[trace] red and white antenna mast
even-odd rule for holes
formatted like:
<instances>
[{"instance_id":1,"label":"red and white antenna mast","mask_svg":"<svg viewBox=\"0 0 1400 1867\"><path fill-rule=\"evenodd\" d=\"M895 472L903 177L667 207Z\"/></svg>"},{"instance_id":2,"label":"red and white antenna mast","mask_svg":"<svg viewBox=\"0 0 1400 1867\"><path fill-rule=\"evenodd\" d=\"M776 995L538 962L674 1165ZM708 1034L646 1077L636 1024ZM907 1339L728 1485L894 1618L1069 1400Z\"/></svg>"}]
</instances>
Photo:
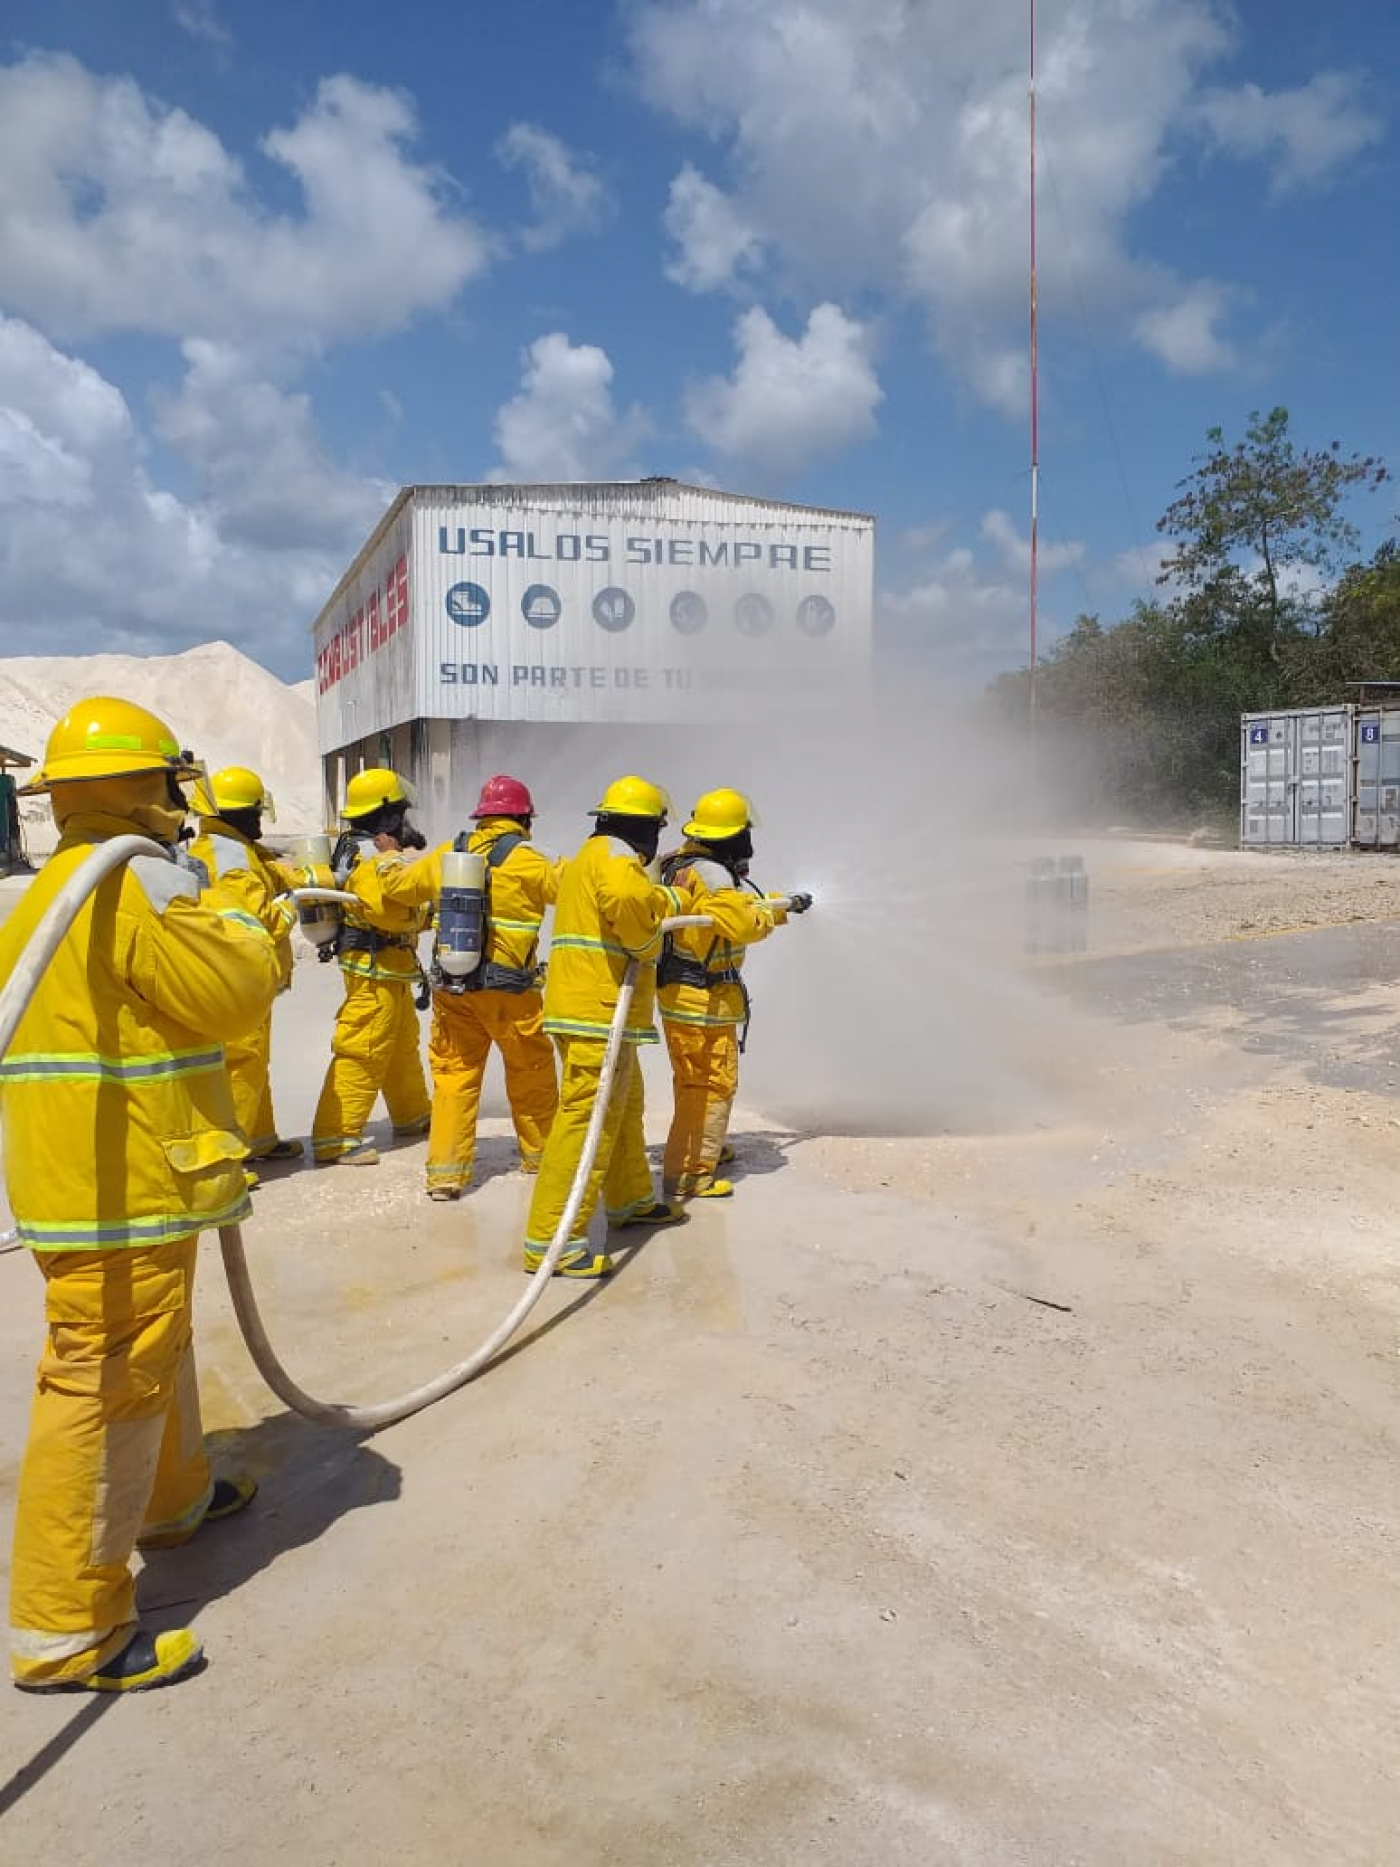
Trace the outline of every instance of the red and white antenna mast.
<instances>
[{"instance_id":1,"label":"red and white antenna mast","mask_svg":"<svg viewBox=\"0 0 1400 1867\"><path fill-rule=\"evenodd\" d=\"M1039 465L1036 247L1036 0L1029 0L1029 340L1030 394L1029 682L1028 698L1030 726L1035 728L1037 713L1037 617Z\"/></svg>"}]
</instances>

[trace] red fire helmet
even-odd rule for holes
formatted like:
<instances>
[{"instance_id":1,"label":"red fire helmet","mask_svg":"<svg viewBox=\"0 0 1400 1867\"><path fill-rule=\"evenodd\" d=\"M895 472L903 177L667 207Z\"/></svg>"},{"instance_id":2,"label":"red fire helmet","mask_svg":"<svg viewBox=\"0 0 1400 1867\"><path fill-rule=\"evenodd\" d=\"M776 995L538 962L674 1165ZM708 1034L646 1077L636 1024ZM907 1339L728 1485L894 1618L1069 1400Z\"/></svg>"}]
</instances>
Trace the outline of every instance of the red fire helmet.
<instances>
[{"instance_id":1,"label":"red fire helmet","mask_svg":"<svg viewBox=\"0 0 1400 1867\"><path fill-rule=\"evenodd\" d=\"M530 792L523 782L509 775L499 774L487 779L482 787L476 808L471 814L474 819L496 816L521 817L534 816L534 807Z\"/></svg>"}]
</instances>

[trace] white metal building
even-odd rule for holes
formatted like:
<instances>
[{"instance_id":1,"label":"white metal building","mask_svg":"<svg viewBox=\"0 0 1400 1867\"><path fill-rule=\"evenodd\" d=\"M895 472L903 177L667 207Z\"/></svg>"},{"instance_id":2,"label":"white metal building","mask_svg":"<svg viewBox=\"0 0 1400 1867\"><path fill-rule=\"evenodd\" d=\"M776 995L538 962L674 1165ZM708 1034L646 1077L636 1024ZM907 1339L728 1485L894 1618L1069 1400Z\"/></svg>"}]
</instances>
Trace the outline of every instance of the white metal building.
<instances>
[{"instance_id":1,"label":"white metal building","mask_svg":"<svg viewBox=\"0 0 1400 1867\"><path fill-rule=\"evenodd\" d=\"M665 479L621 483L411 486L400 491L313 625L318 728L330 821L347 776L363 766L388 764L412 778L427 800L460 800L509 753L517 761L538 735L626 727L628 742L652 728L725 721L762 723L787 706L852 694L867 684L872 639L874 520L867 515L754 499Z\"/></svg>"}]
</instances>

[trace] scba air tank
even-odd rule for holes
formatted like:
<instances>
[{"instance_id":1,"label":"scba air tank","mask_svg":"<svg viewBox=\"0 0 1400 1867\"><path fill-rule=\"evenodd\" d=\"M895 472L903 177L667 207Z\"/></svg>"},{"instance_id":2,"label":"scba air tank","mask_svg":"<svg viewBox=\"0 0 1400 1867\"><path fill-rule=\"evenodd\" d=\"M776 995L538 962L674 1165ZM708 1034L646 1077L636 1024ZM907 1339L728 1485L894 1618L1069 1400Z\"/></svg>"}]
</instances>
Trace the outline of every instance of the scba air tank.
<instances>
[{"instance_id":1,"label":"scba air tank","mask_svg":"<svg viewBox=\"0 0 1400 1867\"><path fill-rule=\"evenodd\" d=\"M324 834L294 839L289 851L289 865L294 870L298 887L329 889L336 887L331 865L332 855L330 838ZM298 922L301 932L310 944L319 948L327 945L335 939L340 926L340 913L334 902L304 901L298 904Z\"/></svg>"},{"instance_id":2,"label":"scba air tank","mask_svg":"<svg viewBox=\"0 0 1400 1867\"><path fill-rule=\"evenodd\" d=\"M483 855L450 849L441 855L441 887L438 904L435 961L446 978L461 980L471 975L481 963L485 929L487 863Z\"/></svg>"}]
</instances>

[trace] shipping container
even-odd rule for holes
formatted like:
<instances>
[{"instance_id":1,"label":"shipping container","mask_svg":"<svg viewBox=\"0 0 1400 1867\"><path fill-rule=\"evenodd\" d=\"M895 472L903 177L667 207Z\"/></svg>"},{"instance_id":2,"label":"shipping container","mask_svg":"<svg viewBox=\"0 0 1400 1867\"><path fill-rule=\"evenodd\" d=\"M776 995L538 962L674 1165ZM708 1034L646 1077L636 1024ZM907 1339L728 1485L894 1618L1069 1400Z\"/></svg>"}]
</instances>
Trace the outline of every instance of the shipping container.
<instances>
[{"instance_id":1,"label":"shipping container","mask_svg":"<svg viewBox=\"0 0 1400 1867\"><path fill-rule=\"evenodd\" d=\"M1241 727L1241 799L1240 842L1247 847L1347 848L1352 834L1354 707L1346 704L1243 716Z\"/></svg>"},{"instance_id":2,"label":"shipping container","mask_svg":"<svg viewBox=\"0 0 1400 1867\"><path fill-rule=\"evenodd\" d=\"M1240 840L1244 847L1345 848L1400 848L1400 707L1346 703L1325 707L1243 715L1241 725L1241 785Z\"/></svg>"},{"instance_id":3,"label":"shipping container","mask_svg":"<svg viewBox=\"0 0 1400 1867\"><path fill-rule=\"evenodd\" d=\"M1352 842L1361 848L1400 848L1400 706L1357 705L1354 710L1354 801Z\"/></svg>"},{"instance_id":4,"label":"shipping container","mask_svg":"<svg viewBox=\"0 0 1400 1867\"><path fill-rule=\"evenodd\" d=\"M435 750L440 767L452 739L436 729L442 722L637 725L714 720L762 722L787 700L851 693L867 681L872 640L874 520L867 515L760 500L665 479L634 482L534 486L446 485L403 488L313 624L319 738L324 757L354 760L388 749L419 772Z\"/></svg>"}]
</instances>

